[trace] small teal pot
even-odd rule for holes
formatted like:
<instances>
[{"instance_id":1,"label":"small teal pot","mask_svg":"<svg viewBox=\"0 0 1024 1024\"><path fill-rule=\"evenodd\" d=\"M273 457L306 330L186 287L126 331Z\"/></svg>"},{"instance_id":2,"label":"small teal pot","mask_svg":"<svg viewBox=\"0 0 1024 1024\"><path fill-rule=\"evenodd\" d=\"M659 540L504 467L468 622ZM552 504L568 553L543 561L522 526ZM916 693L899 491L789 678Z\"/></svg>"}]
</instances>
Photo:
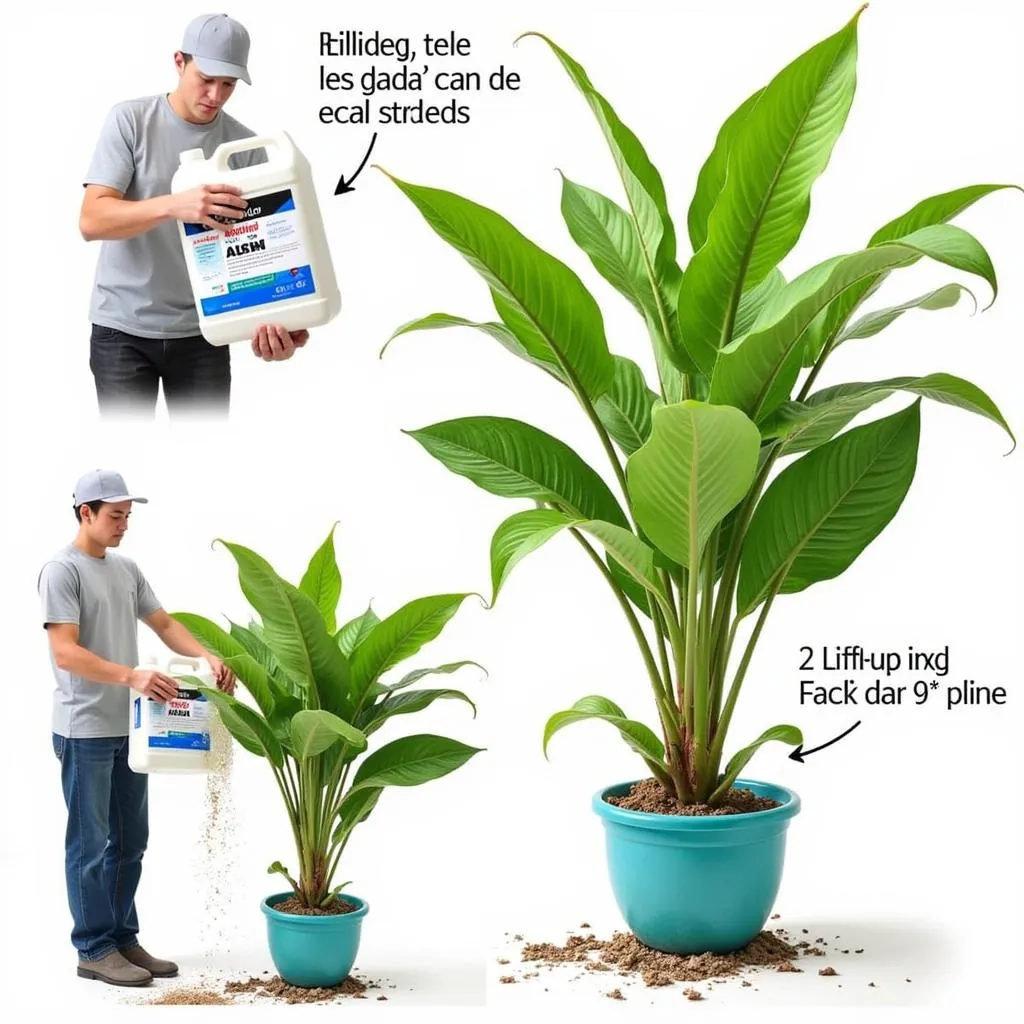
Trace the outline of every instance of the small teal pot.
<instances>
[{"instance_id":1,"label":"small teal pot","mask_svg":"<svg viewBox=\"0 0 1024 1024\"><path fill-rule=\"evenodd\" d=\"M276 910L274 906L294 894L289 892L270 895L261 902L261 909L267 918L268 940L271 957L280 977L289 984L307 988L336 986L349 975L356 958L360 941L362 921L369 909L367 902L349 894L341 894L342 899L358 908L348 914L308 916L284 913Z\"/></svg>"},{"instance_id":2,"label":"small teal pot","mask_svg":"<svg viewBox=\"0 0 1024 1024\"><path fill-rule=\"evenodd\" d=\"M633 783L618 784L599 791L593 796L592 807L604 822L608 866L614 897L630 929L646 945L662 951L683 954L735 951L748 943L761 931L770 913L781 883L788 823L801 807L797 793L773 784L741 779L734 784L779 802L780 806L766 811L706 817L655 814L622 809L606 802L606 795L621 796L628 792Z\"/></svg>"}]
</instances>

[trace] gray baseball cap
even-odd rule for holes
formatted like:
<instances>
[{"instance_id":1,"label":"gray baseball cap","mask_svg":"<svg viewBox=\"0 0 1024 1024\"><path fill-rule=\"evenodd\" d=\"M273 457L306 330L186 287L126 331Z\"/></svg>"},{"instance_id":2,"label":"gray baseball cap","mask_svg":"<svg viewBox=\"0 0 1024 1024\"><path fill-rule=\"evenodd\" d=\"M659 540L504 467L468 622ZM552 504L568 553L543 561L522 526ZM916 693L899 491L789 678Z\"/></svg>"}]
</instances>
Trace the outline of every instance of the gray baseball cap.
<instances>
[{"instance_id":1,"label":"gray baseball cap","mask_svg":"<svg viewBox=\"0 0 1024 1024\"><path fill-rule=\"evenodd\" d=\"M252 84L246 67L250 46L250 36L242 24L225 14L206 14L193 19L186 28L181 51L191 55L200 71L211 77L237 78Z\"/></svg>"},{"instance_id":2,"label":"gray baseball cap","mask_svg":"<svg viewBox=\"0 0 1024 1024\"><path fill-rule=\"evenodd\" d=\"M73 500L75 508L93 501L102 501L112 503L127 501L147 503L147 498L131 495L123 478L119 473L108 470L97 469L89 472L80 477L75 486Z\"/></svg>"}]
</instances>

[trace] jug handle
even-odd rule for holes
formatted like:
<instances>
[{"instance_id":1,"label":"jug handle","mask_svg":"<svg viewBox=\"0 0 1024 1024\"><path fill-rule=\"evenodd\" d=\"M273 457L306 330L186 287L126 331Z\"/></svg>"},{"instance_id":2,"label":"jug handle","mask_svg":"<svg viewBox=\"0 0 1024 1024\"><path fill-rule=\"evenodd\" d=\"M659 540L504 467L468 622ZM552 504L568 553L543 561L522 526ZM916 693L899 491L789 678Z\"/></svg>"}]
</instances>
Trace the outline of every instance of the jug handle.
<instances>
[{"instance_id":1,"label":"jug handle","mask_svg":"<svg viewBox=\"0 0 1024 1024\"><path fill-rule=\"evenodd\" d=\"M197 659L181 656L175 656L170 658L167 664L168 674L172 672L175 666L185 666L195 672L199 671L201 662Z\"/></svg>"},{"instance_id":2,"label":"jug handle","mask_svg":"<svg viewBox=\"0 0 1024 1024\"><path fill-rule=\"evenodd\" d=\"M291 140L286 133L274 135L255 136L248 138L223 143L216 148L211 158L218 171L226 172L232 170L228 165L228 159L234 154L260 148L264 148L269 150L280 149L290 145Z\"/></svg>"}]
</instances>

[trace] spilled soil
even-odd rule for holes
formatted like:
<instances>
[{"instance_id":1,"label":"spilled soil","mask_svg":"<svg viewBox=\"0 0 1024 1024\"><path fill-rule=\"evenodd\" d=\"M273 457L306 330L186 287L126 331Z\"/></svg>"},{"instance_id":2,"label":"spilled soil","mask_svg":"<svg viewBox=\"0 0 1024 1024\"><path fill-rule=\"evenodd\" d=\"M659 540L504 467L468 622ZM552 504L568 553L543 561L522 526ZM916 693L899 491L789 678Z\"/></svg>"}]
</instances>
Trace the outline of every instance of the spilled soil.
<instances>
[{"instance_id":1,"label":"spilled soil","mask_svg":"<svg viewBox=\"0 0 1024 1024\"><path fill-rule=\"evenodd\" d=\"M520 949L522 972L504 974L499 980L505 984L516 984L557 972L573 972L570 980L577 980L591 974L607 975L609 983L601 994L615 1000L626 1000L625 989L640 982L645 987L666 987L681 984L683 997L694 1001L705 999L715 986L735 982L742 987L756 989L756 977L766 971L807 975L814 978L841 979L841 972L828 963L809 970L800 964L804 959L864 954L864 948L851 949L834 940L830 943L824 936L811 937L806 928L797 935L782 927L763 931L742 949L726 954L710 953L680 955L662 952L646 946L631 932L615 932L610 939L599 939L585 923L564 942L524 942ZM523 943L523 935L516 934L511 941ZM507 965L511 962L503 956L497 963ZM773 914L771 922L777 922L781 915ZM701 992L694 984L703 983ZM505 972L514 969L503 965ZM873 981L867 987L877 987Z\"/></svg>"},{"instance_id":2,"label":"spilled soil","mask_svg":"<svg viewBox=\"0 0 1024 1024\"><path fill-rule=\"evenodd\" d=\"M628 793L621 796L608 796L605 801L623 809L651 813L687 816L719 816L767 810L781 805L777 801L754 794L752 790L734 787L728 791L722 804L713 808L705 804L690 805L679 803L674 797L667 793L655 778L649 778L634 784Z\"/></svg>"},{"instance_id":3,"label":"spilled soil","mask_svg":"<svg viewBox=\"0 0 1024 1024\"><path fill-rule=\"evenodd\" d=\"M251 976L247 979L224 982L220 988L213 988L208 985L178 986L165 991L147 1002L158 1005L230 1005L265 1001L285 1004L326 1003L351 999L368 999L368 991L381 988L380 983L349 976L338 986L307 988L290 985L277 975L264 977ZM387 996L379 995L377 1001L387 1001Z\"/></svg>"}]
</instances>

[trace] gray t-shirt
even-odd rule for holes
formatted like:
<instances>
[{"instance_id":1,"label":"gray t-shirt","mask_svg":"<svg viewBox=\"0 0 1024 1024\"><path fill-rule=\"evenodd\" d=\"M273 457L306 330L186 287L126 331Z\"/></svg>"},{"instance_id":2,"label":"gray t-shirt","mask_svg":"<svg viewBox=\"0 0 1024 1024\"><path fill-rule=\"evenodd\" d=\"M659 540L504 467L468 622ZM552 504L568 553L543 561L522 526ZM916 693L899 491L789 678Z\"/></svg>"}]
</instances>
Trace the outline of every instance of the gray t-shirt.
<instances>
[{"instance_id":1,"label":"gray t-shirt","mask_svg":"<svg viewBox=\"0 0 1024 1024\"><path fill-rule=\"evenodd\" d=\"M137 565L130 559L108 551L103 558L92 557L71 544L57 553L43 566L38 581L43 624L72 623L78 625L80 645L101 658L130 667L138 665L137 620L153 614L162 607ZM130 688L121 685L95 683L59 668L50 654L56 682L53 705L52 731L68 738L126 736L129 731Z\"/></svg>"},{"instance_id":2,"label":"gray t-shirt","mask_svg":"<svg viewBox=\"0 0 1024 1024\"><path fill-rule=\"evenodd\" d=\"M199 323L176 222L168 221L149 231L129 239L104 241L100 249L89 316L93 323L148 339L172 339L199 335ZM163 94L118 103L109 112L83 183L114 188L131 201L169 194L182 150L201 148L208 159L221 143L253 137L252 131L222 111L208 124L200 125L184 121L173 109ZM233 165L249 166L266 158L262 148L233 157Z\"/></svg>"}]
</instances>

